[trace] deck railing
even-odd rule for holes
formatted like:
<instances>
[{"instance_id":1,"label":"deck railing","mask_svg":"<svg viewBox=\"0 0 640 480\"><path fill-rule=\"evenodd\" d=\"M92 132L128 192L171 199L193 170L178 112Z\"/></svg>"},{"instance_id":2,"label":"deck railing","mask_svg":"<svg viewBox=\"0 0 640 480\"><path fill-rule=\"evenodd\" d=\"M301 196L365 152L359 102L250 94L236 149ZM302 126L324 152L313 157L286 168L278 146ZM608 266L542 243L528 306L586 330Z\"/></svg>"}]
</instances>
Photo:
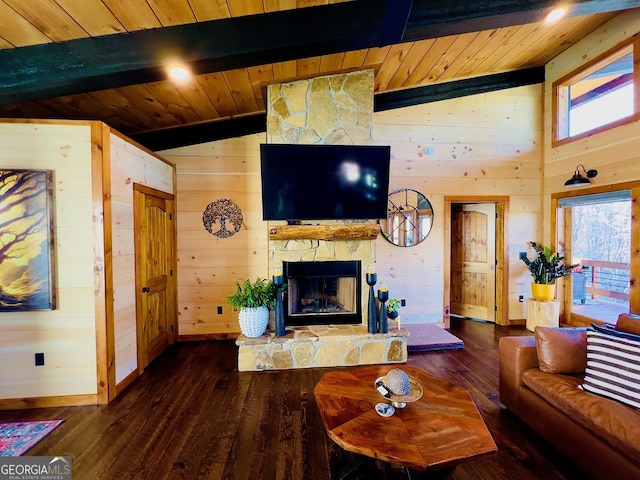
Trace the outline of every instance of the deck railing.
<instances>
[{"instance_id":1,"label":"deck railing","mask_svg":"<svg viewBox=\"0 0 640 480\"><path fill-rule=\"evenodd\" d=\"M583 271L587 277L586 286L586 292L590 298L595 299L599 297L606 297L629 302L629 284L630 280L629 269L629 263L601 261L588 259L581 259L581 265L589 267Z\"/></svg>"}]
</instances>

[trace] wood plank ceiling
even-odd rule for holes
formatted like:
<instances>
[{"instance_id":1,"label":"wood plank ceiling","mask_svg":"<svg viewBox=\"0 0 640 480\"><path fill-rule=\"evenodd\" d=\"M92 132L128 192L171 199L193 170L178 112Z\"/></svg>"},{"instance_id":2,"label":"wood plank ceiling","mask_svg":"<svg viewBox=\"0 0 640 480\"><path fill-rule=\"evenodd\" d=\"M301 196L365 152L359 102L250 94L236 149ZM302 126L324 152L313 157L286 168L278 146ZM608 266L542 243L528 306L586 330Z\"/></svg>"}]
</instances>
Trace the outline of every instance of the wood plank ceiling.
<instances>
[{"instance_id":1,"label":"wood plank ceiling","mask_svg":"<svg viewBox=\"0 0 640 480\"><path fill-rule=\"evenodd\" d=\"M470 92L500 87L501 82L541 82L541 66L624 9L640 6L640 2L616 0L577 0L569 17L551 25L540 21L553 5L551 1L413 0L361 0L350 2L338 0L49 0L0 0L0 117L87 119L101 120L154 150L264 130L265 85L364 68L374 68L376 103L383 109L383 100L394 101L394 92L400 93L400 104L430 100L424 89L434 85L453 85L445 95L454 95L460 84L450 83L464 80ZM190 63L196 76L182 83L165 79L164 65L171 58L170 49ZM523 71L534 73L519 77L503 76Z\"/></svg>"}]
</instances>

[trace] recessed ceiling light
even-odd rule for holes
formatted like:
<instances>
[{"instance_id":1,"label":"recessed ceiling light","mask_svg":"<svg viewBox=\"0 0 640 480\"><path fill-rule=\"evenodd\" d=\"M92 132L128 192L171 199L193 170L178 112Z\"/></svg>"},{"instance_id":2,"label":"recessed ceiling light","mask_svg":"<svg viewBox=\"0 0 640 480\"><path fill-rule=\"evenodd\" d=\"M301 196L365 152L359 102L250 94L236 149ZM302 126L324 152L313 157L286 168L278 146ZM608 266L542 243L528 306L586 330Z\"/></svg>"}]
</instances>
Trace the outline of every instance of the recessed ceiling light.
<instances>
[{"instance_id":1,"label":"recessed ceiling light","mask_svg":"<svg viewBox=\"0 0 640 480\"><path fill-rule=\"evenodd\" d=\"M181 65L175 65L170 67L169 74L172 79L181 81L186 79L191 76L190 72L185 66Z\"/></svg>"},{"instance_id":2,"label":"recessed ceiling light","mask_svg":"<svg viewBox=\"0 0 640 480\"><path fill-rule=\"evenodd\" d=\"M568 10L564 7L558 7L554 9L545 17L545 22L548 23L553 23L558 21L559 20L564 17Z\"/></svg>"}]
</instances>

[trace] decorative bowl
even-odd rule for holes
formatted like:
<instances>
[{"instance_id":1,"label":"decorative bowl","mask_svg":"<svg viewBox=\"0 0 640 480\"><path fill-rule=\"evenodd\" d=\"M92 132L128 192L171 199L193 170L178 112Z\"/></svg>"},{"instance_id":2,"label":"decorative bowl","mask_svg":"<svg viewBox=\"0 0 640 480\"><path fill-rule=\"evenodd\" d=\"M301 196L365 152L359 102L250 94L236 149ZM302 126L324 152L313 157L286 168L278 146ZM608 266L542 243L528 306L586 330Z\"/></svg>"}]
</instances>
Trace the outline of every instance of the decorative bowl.
<instances>
[{"instance_id":1,"label":"decorative bowl","mask_svg":"<svg viewBox=\"0 0 640 480\"><path fill-rule=\"evenodd\" d=\"M386 375L379 377L374 381L374 387L378 393L392 402L392 406L396 408L404 408L408 402L409 403L419 400L423 394L423 388L418 381L411 377L409 377L410 385L410 392L406 395L395 395L385 388L379 389L379 385L385 386L386 382ZM387 393L384 393L385 389Z\"/></svg>"}]
</instances>

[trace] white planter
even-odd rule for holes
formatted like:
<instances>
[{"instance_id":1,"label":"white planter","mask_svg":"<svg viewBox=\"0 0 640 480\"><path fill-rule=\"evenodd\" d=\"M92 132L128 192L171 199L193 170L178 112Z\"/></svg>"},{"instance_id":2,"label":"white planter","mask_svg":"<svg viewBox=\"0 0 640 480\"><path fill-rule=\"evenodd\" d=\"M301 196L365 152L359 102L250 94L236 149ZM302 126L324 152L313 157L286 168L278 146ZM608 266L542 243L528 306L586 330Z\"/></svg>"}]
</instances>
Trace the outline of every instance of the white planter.
<instances>
[{"instance_id":1,"label":"white planter","mask_svg":"<svg viewBox=\"0 0 640 480\"><path fill-rule=\"evenodd\" d=\"M248 337L259 337L264 333L267 327L269 318L269 311L267 307L262 306L260 307L252 308L242 307L239 313L239 321L241 332Z\"/></svg>"}]
</instances>

